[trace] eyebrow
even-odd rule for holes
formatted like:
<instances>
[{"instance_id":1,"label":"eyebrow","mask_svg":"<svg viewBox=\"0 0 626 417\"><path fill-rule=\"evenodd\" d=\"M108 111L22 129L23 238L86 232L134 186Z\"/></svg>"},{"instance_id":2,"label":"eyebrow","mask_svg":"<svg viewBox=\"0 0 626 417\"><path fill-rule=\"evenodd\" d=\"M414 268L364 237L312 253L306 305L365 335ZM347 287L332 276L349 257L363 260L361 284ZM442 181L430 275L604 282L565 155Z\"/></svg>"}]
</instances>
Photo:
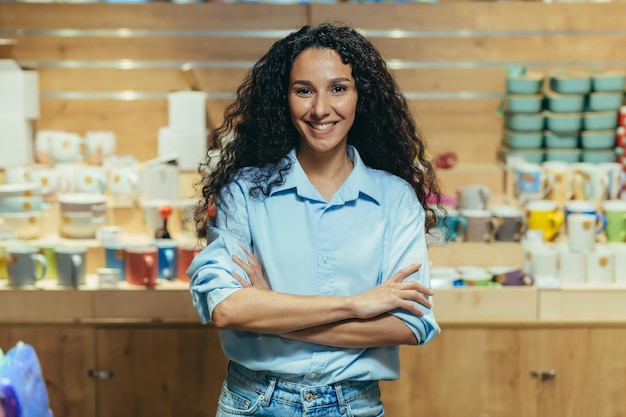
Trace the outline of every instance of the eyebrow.
<instances>
[{"instance_id":1,"label":"eyebrow","mask_svg":"<svg viewBox=\"0 0 626 417\"><path fill-rule=\"evenodd\" d=\"M330 80L330 84L335 84L345 82L350 82L352 81L348 78L344 77L340 77ZM291 83L291 85L299 84L304 85L312 85L312 82L307 80L296 80Z\"/></svg>"}]
</instances>

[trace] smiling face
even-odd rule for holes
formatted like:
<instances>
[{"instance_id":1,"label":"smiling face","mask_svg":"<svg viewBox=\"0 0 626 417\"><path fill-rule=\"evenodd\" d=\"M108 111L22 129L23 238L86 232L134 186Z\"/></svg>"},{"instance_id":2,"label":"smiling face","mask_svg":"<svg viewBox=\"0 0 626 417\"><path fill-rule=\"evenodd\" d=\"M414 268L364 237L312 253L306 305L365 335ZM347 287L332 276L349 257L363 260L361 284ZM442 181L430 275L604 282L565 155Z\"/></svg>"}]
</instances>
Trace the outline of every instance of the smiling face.
<instances>
[{"instance_id":1,"label":"smiling face","mask_svg":"<svg viewBox=\"0 0 626 417\"><path fill-rule=\"evenodd\" d=\"M339 54L331 49L310 48L300 53L293 62L290 75L290 84L288 100L292 122L300 134L300 152L309 152L324 153L332 151L344 152L347 140L348 132L354 123L358 96L351 66L343 63Z\"/></svg>"}]
</instances>

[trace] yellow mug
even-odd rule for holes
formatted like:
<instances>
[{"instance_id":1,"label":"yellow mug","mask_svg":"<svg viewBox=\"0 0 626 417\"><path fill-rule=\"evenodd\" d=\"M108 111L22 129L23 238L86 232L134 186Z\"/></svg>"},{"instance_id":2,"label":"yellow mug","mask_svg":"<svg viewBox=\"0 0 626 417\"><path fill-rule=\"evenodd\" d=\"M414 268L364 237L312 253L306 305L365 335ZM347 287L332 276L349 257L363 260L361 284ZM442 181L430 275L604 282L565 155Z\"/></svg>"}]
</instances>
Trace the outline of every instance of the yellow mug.
<instances>
[{"instance_id":1,"label":"yellow mug","mask_svg":"<svg viewBox=\"0 0 626 417\"><path fill-rule=\"evenodd\" d=\"M544 241L552 241L557 235L566 218L555 201L547 200L536 200L529 202L526 206L526 210L528 229L531 230L543 230Z\"/></svg>"}]
</instances>

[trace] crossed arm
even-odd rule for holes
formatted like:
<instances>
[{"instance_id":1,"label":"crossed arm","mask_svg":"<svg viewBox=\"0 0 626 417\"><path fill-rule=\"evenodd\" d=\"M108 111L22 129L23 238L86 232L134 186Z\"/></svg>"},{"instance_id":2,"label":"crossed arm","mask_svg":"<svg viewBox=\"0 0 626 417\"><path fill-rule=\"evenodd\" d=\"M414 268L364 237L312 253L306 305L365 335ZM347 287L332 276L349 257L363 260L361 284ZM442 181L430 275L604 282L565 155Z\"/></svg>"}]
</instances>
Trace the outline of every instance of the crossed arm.
<instances>
[{"instance_id":1,"label":"crossed arm","mask_svg":"<svg viewBox=\"0 0 626 417\"><path fill-rule=\"evenodd\" d=\"M254 256L246 251L247 262L234 255L233 259L248 275L250 283L234 272L233 277L244 287L221 302L213 311L212 320L217 327L265 333L278 334L282 337L339 347L352 348L364 348L388 345L415 344L419 342L408 326L400 319L388 313L397 309L403 309L419 316L423 315L422 311L416 306L415 302L427 308L432 308L427 297L434 295L428 288L414 281L404 279L420 269L421 264L413 264L399 271L388 280L366 292L355 296L346 297L324 296L302 296L273 292L264 278L262 267Z\"/></svg>"}]
</instances>

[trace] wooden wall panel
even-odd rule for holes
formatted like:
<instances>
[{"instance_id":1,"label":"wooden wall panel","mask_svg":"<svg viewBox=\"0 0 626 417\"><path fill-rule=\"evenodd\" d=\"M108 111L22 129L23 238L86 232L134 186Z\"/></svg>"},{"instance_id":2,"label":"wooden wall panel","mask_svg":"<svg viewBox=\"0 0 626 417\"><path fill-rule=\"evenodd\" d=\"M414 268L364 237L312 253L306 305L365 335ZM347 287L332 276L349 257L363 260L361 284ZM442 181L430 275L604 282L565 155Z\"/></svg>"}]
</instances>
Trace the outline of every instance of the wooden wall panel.
<instances>
[{"instance_id":1,"label":"wooden wall panel","mask_svg":"<svg viewBox=\"0 0 626 417\"><path fill-rule=\"evenodd\" d=\"M275 39L257 38L248 38L244 41L240 38L153 37L119 38L95 37L83 37L77 38L19 36L15 38L18 42L14 55L17 60L45 60L49 61L66 60L117 60L130 59L134 60L181 61L254 61L260 58L263 52L270 47Z\"/></svg>"},{"instance_id":2,"label":"wooden wall panel","mask_svg":"<svg viewBox=\"0 0 626 417\"><path fill-rule=\"evenodd\" d=\"M317 23L329 20L342 20L364 30L379 30L394 29L432 31L482 30L495 31L572 30L624 30L623 16L626 5L618 3L545 4L541 2L480 2L465 1L461 2L428 4L402 4L398 3L368 4L341 3L337 4L310 4L310 22Z\"/></svg>"},{"instance_id":3,"label":"wooden wall panel","mask_svg":"<svg viewBox=\"0 0 626 417\"><path fill-rule=\"evenodd\" d=\"M267 4L223 4L217 3L187 4L155 3L144 4L106 4L102 3L80 4L34 4L4 3L0 9L0 29L24 29L39 30L44 28L55 29L116 29L120 28L139 29L177 30L181 31L204 30L220 31L227 30L259 30L263 29L288 30L299 27L308 21L308 7L301 5L282 5L278 6Z\"/></svg>"}]
</instances>

